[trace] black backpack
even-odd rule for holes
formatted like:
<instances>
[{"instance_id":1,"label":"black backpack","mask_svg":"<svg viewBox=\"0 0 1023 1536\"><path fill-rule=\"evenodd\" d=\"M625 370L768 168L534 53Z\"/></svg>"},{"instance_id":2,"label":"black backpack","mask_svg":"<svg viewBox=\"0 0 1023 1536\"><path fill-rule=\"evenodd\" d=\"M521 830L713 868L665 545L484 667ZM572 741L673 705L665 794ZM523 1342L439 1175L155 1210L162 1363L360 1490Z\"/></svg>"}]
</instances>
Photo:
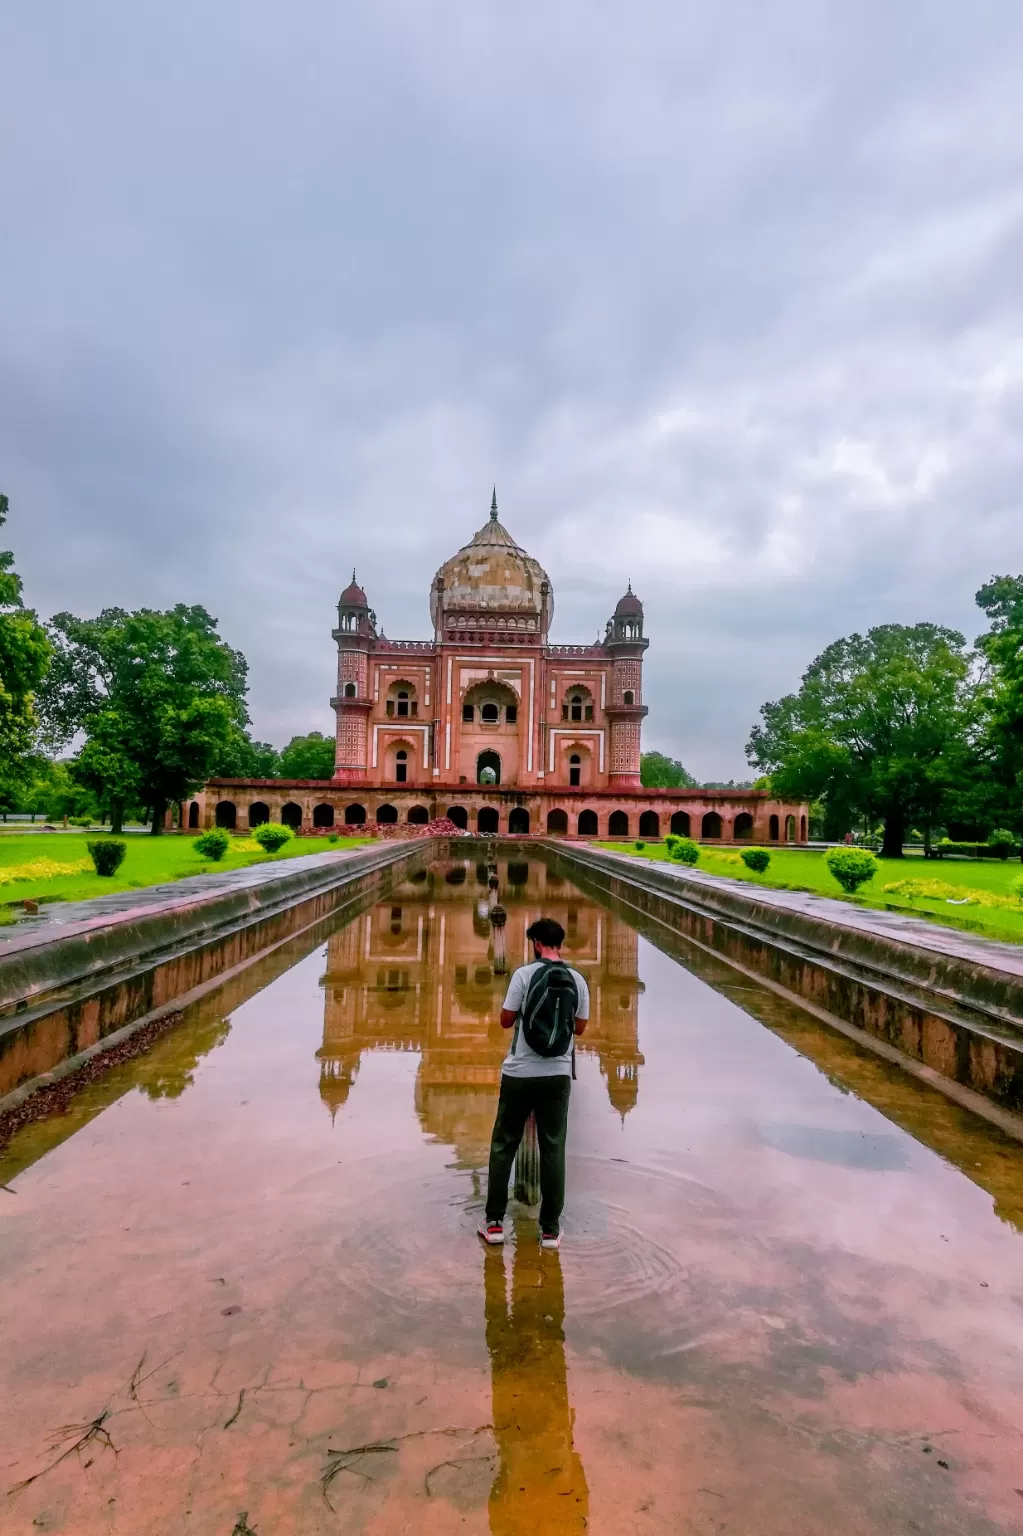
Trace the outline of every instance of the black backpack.
<instances>
[{"instance_id":1,"label":"black backpack","mask_svg":"<svg viewBox=\"0 0 1023 1536\"><path fill-rule=\"evenodd\" d=\"M576 984L569 968L562 961L545 961L530 981L520 1014L522 1031L527 1045L539 1056L549 1058L564 1056L574 1044L576 1016L579 1002Z\"/></svg>"}]
</instances>

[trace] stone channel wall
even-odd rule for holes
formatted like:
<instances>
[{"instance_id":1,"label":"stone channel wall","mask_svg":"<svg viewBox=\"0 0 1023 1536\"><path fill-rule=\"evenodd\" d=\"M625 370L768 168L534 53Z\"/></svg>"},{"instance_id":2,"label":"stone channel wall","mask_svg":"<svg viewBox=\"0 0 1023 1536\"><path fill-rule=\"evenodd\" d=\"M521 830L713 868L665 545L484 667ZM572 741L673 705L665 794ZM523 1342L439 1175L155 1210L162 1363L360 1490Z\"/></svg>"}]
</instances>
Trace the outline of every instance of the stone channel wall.
<instances>
[{"instance_id":1,"label":"stone channel wall","mask_svg":"<svg viewBox=\"0 0 1023 1536\"><path fill-rule=\"evenodd\" d=\"M102 1041L180 1007L244 965L323 918L382 895L394 882L429 864L436 850L421 839L338 854L326 854L261 865L225 876L133 893L134 905L115 911L109 897L62 910L58 920L6 931L0 944L0 1099Z\"/></svg>"},{"instance_id":2,"label":"stone channel wall","mask_svg":"<svg viewBox=\"0 0 1023 1536\"><path fill-rule=\"evenodd\" d=\"M741 884L583 846L545 843L545 853L565 875L590 893L611 898L696 942L812 1007L936 1074L1017 1114L1023 1113L1023 950L907 917L847 905L835 900Z\"/></svg>"}]
</instances>

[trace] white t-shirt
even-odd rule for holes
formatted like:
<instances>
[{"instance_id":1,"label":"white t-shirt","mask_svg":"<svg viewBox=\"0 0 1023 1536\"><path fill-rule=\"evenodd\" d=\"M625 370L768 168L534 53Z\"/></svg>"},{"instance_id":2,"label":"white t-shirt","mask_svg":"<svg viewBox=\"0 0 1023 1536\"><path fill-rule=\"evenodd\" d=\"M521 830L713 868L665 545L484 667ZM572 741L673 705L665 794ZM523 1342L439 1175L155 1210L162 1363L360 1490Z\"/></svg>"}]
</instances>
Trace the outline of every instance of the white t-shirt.
<instances>
[{"instance_id":1,"label":"white t-shirt","mask_svg":"<svg viewBox=\"0 0 1023 1536\"><path fill-rule=\"evenodd\" d=\"M537 961L520 968L513 974L503 1004L503 1010L516 1012L516 1022L512 1027L512 1045L503 1065L503 1074L518 1077L536 1077L572 1074L572 1044L563 1055L556 1057L541 1057L528 1046L521 1025L520 1013L531 979L545 962ZM577 1019L588 1019L590 1002L587 984L583 976L573 968L568 967L576 985L578 998Z\"/></svg>"}]
</instances>

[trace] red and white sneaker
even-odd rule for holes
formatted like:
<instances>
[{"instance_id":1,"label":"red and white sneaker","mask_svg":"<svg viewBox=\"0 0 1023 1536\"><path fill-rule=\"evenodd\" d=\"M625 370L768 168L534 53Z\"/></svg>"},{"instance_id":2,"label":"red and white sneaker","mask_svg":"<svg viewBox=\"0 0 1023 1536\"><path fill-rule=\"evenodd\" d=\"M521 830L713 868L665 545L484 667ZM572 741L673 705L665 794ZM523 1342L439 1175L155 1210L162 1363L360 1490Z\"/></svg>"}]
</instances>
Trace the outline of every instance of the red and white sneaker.
<instances>
[{"instance_id":1,"label":"red and white sneaker","mask_svg":"<svg viewBox=\"0 0 1023 1536\"><path fill-rule=\"evenodd\" d=\"M504 1240L503 1223L495 1221L489 1221L485 1218L479 1222L477 1229L478 1235L489 1245L496 1245L503 1244Z\"/></svg>"},{"instance_id":2,"label":"red and white sneaker","mask_svg":"<svg viewBox=\"0 0 1023 1536\"><path fill-rule=\"evenodd\" d=\"M540 1237L540 1247L544 1250L556 1250L560 1249L561 1239L559 1232L541 1232Z\"/></svg>"}]
</instances>

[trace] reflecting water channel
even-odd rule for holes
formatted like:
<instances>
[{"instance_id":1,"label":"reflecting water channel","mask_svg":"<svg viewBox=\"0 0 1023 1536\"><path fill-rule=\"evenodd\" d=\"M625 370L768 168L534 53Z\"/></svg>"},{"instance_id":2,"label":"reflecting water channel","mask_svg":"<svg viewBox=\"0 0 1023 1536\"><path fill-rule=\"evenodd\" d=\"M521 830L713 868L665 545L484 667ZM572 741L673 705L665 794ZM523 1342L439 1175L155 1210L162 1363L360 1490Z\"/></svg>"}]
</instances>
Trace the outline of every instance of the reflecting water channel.
<instances>
[{"instance_id":1,"label":"reflecting water channel","mask_svg":"<svg viewBox=\"0 0 1023 1536\"><path fill-rule=\"evenodd\" d=\"M503 1052L486 865L439 864L348 923L306 935L233 980L152 1050L84 1091L68 1116L24 1129L0 1162L0 1527L4 1532L245 1533L559 1532L972 1533L1023 1532L1023 1158L1020 1147L655 924L638 929L540 864L500 860L508 967L526 960L525 928L542 910L566 926L566 957L587 976L593 1003L572 1097L563 1252L539 1253L534 1211L513 1203L507 1249L484 1250L475 1237Z\"/></svg>"}]
</instances>

